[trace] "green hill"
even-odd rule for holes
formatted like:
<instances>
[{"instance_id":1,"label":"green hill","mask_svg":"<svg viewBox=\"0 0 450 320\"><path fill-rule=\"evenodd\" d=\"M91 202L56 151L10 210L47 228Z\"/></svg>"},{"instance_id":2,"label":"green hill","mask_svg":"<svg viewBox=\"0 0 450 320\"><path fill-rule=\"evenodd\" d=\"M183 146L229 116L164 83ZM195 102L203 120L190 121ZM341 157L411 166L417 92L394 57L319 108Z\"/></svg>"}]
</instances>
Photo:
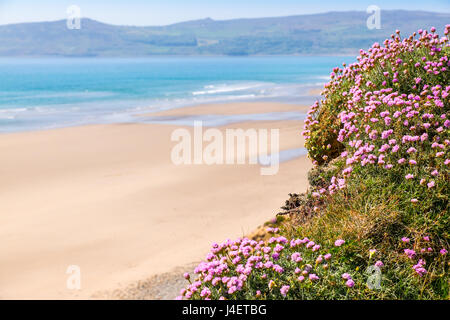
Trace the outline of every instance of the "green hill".
<instances>
[{"instance_id":1,"label":"green hill","mask_svg":"<svg viewBox=\"0 0 450 320\"><path fill-rule=\"evenodd\" d=\"M285 55L300 54L354 54L361 48L368 47L374 42L380 42L391 35L396 28L406 33L432 25L441 30L450 20L450 14L415 11L396 11L381 11L381 29L368 30L365 22L369 16L366 12L333 12L318 14L270 18L242 19L219 21L208 19L184 22L165 26L145 27L119 26L106 24L89 19L81 20L81 30L71 30L67 28L65 20L51 22L25 23L0 26L0 56L138 56L161 55L266 55L281 54Z\"/></svg>"}]
</instances>

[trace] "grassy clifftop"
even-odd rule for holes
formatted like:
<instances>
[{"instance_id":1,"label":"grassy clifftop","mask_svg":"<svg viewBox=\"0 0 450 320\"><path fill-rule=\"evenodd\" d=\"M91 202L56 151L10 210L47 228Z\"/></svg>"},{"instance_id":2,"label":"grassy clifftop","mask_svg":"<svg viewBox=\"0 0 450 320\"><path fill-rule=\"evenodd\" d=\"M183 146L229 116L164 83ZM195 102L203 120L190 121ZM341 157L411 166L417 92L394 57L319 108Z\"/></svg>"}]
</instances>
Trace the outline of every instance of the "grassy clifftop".
<instances>
[{"instance_id":1,"label":"grassy clifftop","mask_svg":"<svg viewBox=\"0 0 450 320\"><path fill-rule=\"evenodd\" d=\"M357 62L334 69L329 82L322 93L323 99L312 106L304 130L310 157L316 165L310 174L311 189L305 195L292 195L284 208L290 214L288 219L280 217L267 230L274 234L266 241L242 239L214 245L206 260L197 267L195 280L186 275L190 282L179 297L192 299L449 299L449 221L450 107L449 100L450 82L449 39L450 25L446 25L443 38L439 36L434 28L429 31L420 30L407 38L403 38L398 31L382 44L376 43L367 51L361 50Z\"/></svg>"}]
</instances>

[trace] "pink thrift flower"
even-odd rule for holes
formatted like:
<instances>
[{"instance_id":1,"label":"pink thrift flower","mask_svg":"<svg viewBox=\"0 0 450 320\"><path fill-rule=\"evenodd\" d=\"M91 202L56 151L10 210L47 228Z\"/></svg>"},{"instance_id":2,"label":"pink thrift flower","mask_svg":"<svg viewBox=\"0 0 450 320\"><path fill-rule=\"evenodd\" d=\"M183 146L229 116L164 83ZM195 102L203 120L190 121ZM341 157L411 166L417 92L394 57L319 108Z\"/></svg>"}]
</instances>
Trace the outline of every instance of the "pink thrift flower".
<instances>
[{"instance_id":1,"label":"pink thrift flower","mask_svg":"<svg viewBox=\"0 0 450 320\"><path fill-rule=\"evenodd\" d=\"M276 228L268 227L267 230L268 233L274 233L272 234L278 233L279 229L280 228Z\"/></svg>"},{"instance_id":2,"label":"pink thrift flower","mask_svg":"<svg viewBox=\"0 0 450 320\"><path fill-rule=\"evenodd\" d=\"M284 272L284 270L281 266L276 264L276 265L273 266L273 270L278 273L280 273L280 274Z\"/></svg>"},{"instance_id":3,"label":"pink thrift flower","mask_svg":"<svg viewBox=\"0 0 450 320\"><path fill-rule=\"evenodd\" d=\"M310 280L313 281L319 280L319 277L315 274L310 274L309 277Z\"/></svg>"},{"instance_id":4,"label":"pink thrift flower","mask_svg":"<svg viewBox=\"0 0 450 320\"><path fill-rule=\"evenodd\" d=\"M302 259L300 255L300 253L296 252L291 255L291 260L295 262L297 262L297 263L302 261Z\"/></svg>"},{"instance_id":5,"label":"pink thrift flower","mask_svg":"<svg viewBox=\"0 0 450 320\"><path fill-rule=\"evenodd\" d=\"M284 287L283 285L281 289L280 290L280 294L281 292L282 296L286 297L289 290L290 290L290 286L286 285Z\"/></svg>"},{"instance_id":6,"label":"pink thrift flower","mask_svg":"<svg viewBox=\"0 0 450 320\"><path fill-rule=\"evenodd\" d=\"M424 260L420 259L418 263L412 267L416 272L419 276L423 277L422 276L427 273L427 270L424 268L425 262Z\"/></svg>"},{"instance_id":7,"label":"pink thrift flower","mask_svg":"<svg viewBox=\"0 0 450 320\"><path fill-rule=\"evenodd\" d=\"M346 273L344 273L343 275L342 273L342 277L345 281L346 280L352 279L351 278L350 274Z\"/></svg>"},{"instance_id":8,"label":"pink thrift flower","mask_svg":"<svg viewBox=\"0 0 450 320\"><path fill-rule=\"evenodd\" d=\"M384 266L383 262L379 260L375 263L375 266L380 268Z\"/></svg>"},{"instance_id":9,"label":"pink thrift flower","mask_svg":"<svg viewBox=\"0 0 450 320\"><path fill-rule=\"evenodd\" d=\"M350 288L354 287L355 283L352 279L348 279L345 284L346 284L346 286Z\"/></svg>"},{"instance_id":10,"label":"pink thrift flower","mask_svg":"<svg viewBox=\"0 0 450 320\"><path fill-rule=\"evenodd\" d=\"M211 291L206 287L204 288L203 289L200 294L201 297L206 298L204 297L209 297L211 295Z\"/></svg>"},{"instance_id":11,"label":"pink thrift flower","mask_svg":"<svg viewBox=\"0 0 450 320\"><path fill-rule=\"evenodd\" d=\"M237 286L231 286L228 291L228 294L232 294L236 292L237 290Z\"/></svg>"},{"instance_id":12,"label":"pink thrift flower","mask_svg":"<svg viewBox=\"0 0 450 320\"><path fill-rule=\"evenodd\" d=\"M409 249L405 249L404 251L407 256L411 259L415 257L416 253L414 250Z\"/></svg>"},{"instance_id":13,"label":"pink thrift flower","mask_svg":"<svg viewBox=\"0 0 450 320\"><path fill-rule=\"evenodd\" d=\"M345 240L339 239L335 241L334 245L337 247L339 247L345 243Z\"/></svg>"}]
</instances>

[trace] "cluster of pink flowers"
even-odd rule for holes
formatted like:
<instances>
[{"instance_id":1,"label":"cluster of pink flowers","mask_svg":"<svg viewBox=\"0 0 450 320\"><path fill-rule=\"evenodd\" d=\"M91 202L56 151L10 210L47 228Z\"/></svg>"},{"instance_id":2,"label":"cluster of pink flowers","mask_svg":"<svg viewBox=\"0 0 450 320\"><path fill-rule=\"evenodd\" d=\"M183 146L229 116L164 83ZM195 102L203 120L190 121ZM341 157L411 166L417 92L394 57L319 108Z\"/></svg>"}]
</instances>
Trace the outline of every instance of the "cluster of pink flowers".
<instances>
[{"instance_id":1,"label":"cluster of pink flowers","mask_svg":"<svg viewBox=\"0 0 450 320\"><path fill-rule=\"evenodd\" d=\"M409 259L413 260L420 255L421 257L416 264L411 267L415 272L417 274L422 277L424 275L429 271L425 268L426 262L425 258L427 254L432 254L434 251L430 244L431 240L429 236L423 236L418 242L416 239L416 250L409 248L403 249L404 253ZM406 237L401 238L403 245L411 244L411 239ZM439 252L441 256L445 256L447 254L447 250L443 247Z\"/></svg>"},{"instance_id":2,"label":"cluster of pink flowers","mask_svg":"<svg viewBox=\"0 0 450 320\"><path fill-rule=\"evenodd\" d=\"M342 278L346 281L345 284L347 287L352 288L355 284L355 283L352 278L350 274L346 273L344 273L343 275L342 273Z\"/></svg>"},{"instance_id":3,"label":"cluster of pink flowers","mask_svg":"<svg viewBox=\"0 0 450 320\"><path fill-rule=\"evenodd\" d=\"M324 252L320 245L307 238L288 239L282 236L273 236L267 242L251 240L247 238L241 238L234 241L228 240L221 244L214 244L211 250L206 257L206 261L201 262L195 269L195 281L190 274L185 274L184 278L190 282L187 288L183 289L178 299L225 299L242 298L241 294L249 294L253 297L267 298L279 295L284 298L292 291L303 285L312 285L321 279L320 274L327 271L333 255L328 252ZM353 287L350 281L346 286ZM346 241L340 240L340 246ZM249 283L253 283L251 289Z\"/></svg>"},{"instance_id":4,"label":"cluster of pink flowers","mask_svg":"<svg viewBox=\"0 0 450 320\"><path fill-rule=\"evenodd\" d=\"M376 261L375 266L380 268L384 266L384 264L381 260L377 260L379 261Z\"/></svg>"},{"instance_id":5,"label":"cluster of pink flowers","mask_svg":"<svg viewBox=\"0 0 450 320\"><path fill-rule=\"evenodd\" d=\"M377 166L385 169L387 173L401 171L406 181L416 187L421 187L432 192L440 184L448 183L445 178L448 174L449 154L449 130L450 124L448 109L450 86L432 85L434 79L438 79L444 73L449 73L450 60L442 49L449 46L447 35L441 38L432 31L419 30L419 39L415 38L416 34L408 38L401 40L399 33L384 42L384 47L376 42L368 52L361 50L357 63L334 69L329 83L325 85L323 104L330 103L327 99L333 92L340 92L341 100L339 119L340 127L337 140L344 145L345 149L341 156L345 161L346 165L342 172L332 178L326 191L330 194L344 188L355 167ZM317 101L308 113L303 134L308 141L315 130L321 130L318 118L322 105ZM418 49L424 49L423 57L413 65L413 59L407 60L403 57ZM417 77L410 83L411 73L421 72L422 77ZM411 203L417 203L423 200L417 197L411 198ZM378 78L380 83L376 84L368 78ZM446 25L445 34L449 33L450 25ZM345 87L350 81L351 87ZM324 194L319 192L315 196ZM323 156L326 161L328 156Z\"/></svg>"},{"instance_id":6,"label":"cluster of pink flowers","mask_svg":"<svg viewBox=\"0 0 450 320\"><path fill-rule=\"evenodd\" d=\"M355 287L356 283L350 274L346 272L340 275L336 270L342 270L338 263L332 264L334 270L330 275L330 264L333 256L316 243L306 237L302 239L298 238L289 240L282 236L273 236L266 242L241 238L234 241L228 240L221 244L214 244L205 261L201 262L194 270L196 276L185 273L184 278L190 282L187 288L183 289L177 299L260 299L274 299L295 297L296 292L302 291L302 285L307 290L332 274L343 279L343 286L350 289ZM430 272L426 269L427 259L437 255L443 258L448 253L444 247L438 253L433 250L430 236L423 236L413 241L409 238L403 237L400 242L405 255L413 262L412 269L416 275L422 277ZM343 239L337 239L332 250L337 250L346 243ZM369 249L369 260L380 253L375 249ZM374 265L379 268L384 267L384 263L378 259ZM317 250L313 249L318 246Z\"/></svg>"},{"instance_id":7,"label":"cluster of pink flowers","mask_svg":"<svg viewBox=\"0 0 450 320\"><path fill-rule=\"evenodd\" d=\"M266 229L268 233L274 233L272 234L278 233L279 229L280 228L269 227Z\"/></svg>"},{"instance_id":8,"label":"cluster of pink flowers","mask_svg":"<svg viewBox=\"0 0 450 320\"><path fill-rule=\"evenodd\" d=\"M344 164L341 170L333 176L327 184L312 191L311 195L315 202L314 211L318 211L321 199L347 187L349 179L357 172L382 172L404 187L405 201L409 209L419 211L420 203L436 197L441 199L447 197L450 159L450 113L449 109L450 85L441 80L448 79L450 60L448 55L450 25L446 25L444 37L439 37L433 27L430 32L422 30L408 38L402 39L399 31L381 45L377 42L367 51L361 50L358 62L333 69L330 82L325 85L324 98L312 106L305 121L304 135L310 152L316 152L312 157L322 156L323 161L331 160L324 150L330 150L333 144L344 148L340 156ZM184 274L190 285L181 291L180 299L263 299L296 297L302 288L314 288L330 277L330 266L334 268L333 282L341 277L348 292L355 292L355 280L332 262L332 254L308 237L289 240L282 236L277 236L278 228L269 227L268 232L274 235L266 242L243 238L214 245L204 261L195 268L195 277ZM432 275L431 258L446 258L448 250L431 245L429 235L417 239L402 238L400 257L411 263L414 276ZM319 120L324 107L340 110L338 116L329 123L333 138L319 146L314 144L314 137L324 135ZM371 258L380 254L372 248L369 252L369 261L379 268L385 267L383 261ZM346 240L338 239L329 248L333 255L345 246Z\"/></svg>"},{"instance_id":9,"label":"cluster of pink flowers","mask_svg":"<svg viewBox=\"0 0 450 320\"><path fill-rule=\"evenodd\" d=\"M424 267L424 265L427 263L424 260L420 259L417 264L413 266L413 268L418 275L422 276L427 273L427 271Z\"/></svg>"}]
</instances>

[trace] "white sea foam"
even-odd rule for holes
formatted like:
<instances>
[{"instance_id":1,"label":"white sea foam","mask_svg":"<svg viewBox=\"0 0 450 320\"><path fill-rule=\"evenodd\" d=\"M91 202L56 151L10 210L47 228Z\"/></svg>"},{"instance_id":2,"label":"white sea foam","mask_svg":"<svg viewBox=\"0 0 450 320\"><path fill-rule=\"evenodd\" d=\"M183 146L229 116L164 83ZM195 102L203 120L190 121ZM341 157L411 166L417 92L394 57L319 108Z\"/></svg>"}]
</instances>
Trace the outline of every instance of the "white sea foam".
<instances>
[{"instance_id":1,"label":"white sea foam","mask_svg":"<svg viewBox=\"0 0 450 320\"><path fill-rule=\"evenodd\" d=\"M252 83L248 84L231 84L211 85L207 85L203 88L207 90L196 91L192 92L192 95L211 95L225 93L229 93L239 91L243 91L258 88L265 86L270 85L269 83Z\"/></svg>"},{"instance_id":2,"label":"white sea foam","mask_svg":"<svg viewBox=\"0 0 450 320\"><path fill-rule=\"evenodd\" d=\"M24 112L28 110L27 108L6 108L4 109L0 109L0 113L15 113Z\"/></svg>"}]
</instances>

